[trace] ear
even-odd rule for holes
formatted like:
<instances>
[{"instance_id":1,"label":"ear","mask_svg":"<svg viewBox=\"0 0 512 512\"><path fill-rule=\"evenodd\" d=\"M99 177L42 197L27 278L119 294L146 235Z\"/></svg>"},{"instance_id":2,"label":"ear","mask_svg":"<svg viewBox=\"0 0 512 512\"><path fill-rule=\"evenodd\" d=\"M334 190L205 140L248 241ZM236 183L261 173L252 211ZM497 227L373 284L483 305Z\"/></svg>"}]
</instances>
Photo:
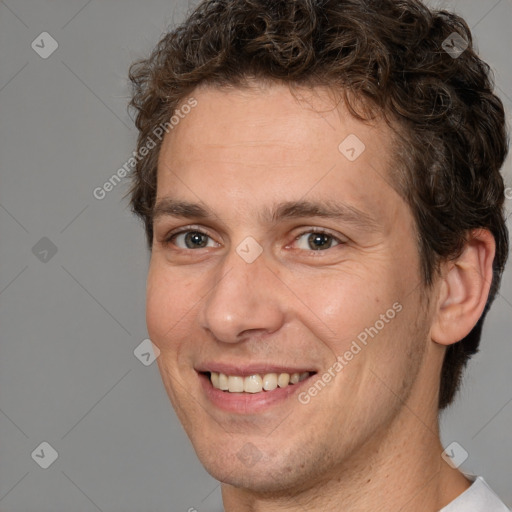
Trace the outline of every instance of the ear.
<instances>
[{"instance_id":1,"label":"ear","mask_svg":"<svg viewBox=\"0 0 512 512\"><path fill-rule=\"evenodd\" d=\"M482 315L488 296L493 277L493 263L495 252L495 243L493 235L487 229L479 229L469 232L465 246L461 254L457 259L444 262L441 267L441 279L436 309L431 329L431 339L435 342L442 345L450 345L463 339L472 329Z\"/></svg>"}]
</instances>

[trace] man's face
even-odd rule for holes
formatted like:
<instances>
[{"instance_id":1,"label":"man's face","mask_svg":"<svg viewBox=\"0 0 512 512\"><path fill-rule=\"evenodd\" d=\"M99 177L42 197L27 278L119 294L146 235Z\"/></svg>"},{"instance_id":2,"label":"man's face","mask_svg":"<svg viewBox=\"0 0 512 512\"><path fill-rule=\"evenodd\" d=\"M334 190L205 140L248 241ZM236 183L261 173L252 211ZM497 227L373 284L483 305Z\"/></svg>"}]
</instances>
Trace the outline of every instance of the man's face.
<instances>
[{"instance_id":1,"label":"man's face","mask_svg":"<svg viewBox=\"0 0 512 512\"><path fill-rule=\"evenodd\" d=\"M434 387L435 372L427 373L429 315L422 310L419 264L413 220L409 208L390 185L391 148L389 128L383 123L365 124L352 118L341 104L336 109L324 90L302 91L306 101L298 102L284 85L263 90L199 88L193 95L198 103L165 138L159 160L154 240L147 286L147 324L151 339L161 352L158 362L163 381L174 407L207 471L221 481L262 491L312 485L326 473L353 463L383 442L408 399L418 396L417 388ZM287 374L297 374L306 379L286 386ZM249 391L239 392L245 382Z\"/></svg>"}]
</instances>

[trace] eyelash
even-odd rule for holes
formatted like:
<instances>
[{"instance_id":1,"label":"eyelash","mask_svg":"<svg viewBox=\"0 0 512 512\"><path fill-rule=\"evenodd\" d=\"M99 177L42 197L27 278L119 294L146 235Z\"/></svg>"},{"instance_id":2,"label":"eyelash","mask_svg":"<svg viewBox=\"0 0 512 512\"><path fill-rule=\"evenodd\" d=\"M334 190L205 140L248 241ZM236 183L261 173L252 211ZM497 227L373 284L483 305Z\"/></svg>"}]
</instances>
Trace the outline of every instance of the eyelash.
<instances>
[{"instance_id":1,"label":"eyelash","mask_svg":"<svg viewBox=\"0 0 512 512\"><path fill-rule=\"evenodd\" d=\"M324 234L330 237L333 241L337 242L337 245L324 250L320 250L316 251L312 249L310 250L302 249L311 253L324 252L337 246L346 244L347 242L342 240L323 228L310 228L307 230L303 231L294 237L294 242L296 241L306 234ZM186 226L186 227L174 232L169 233L162 241L163 245L167 246L172 243L173 239L180 235L190 233L192 232L201 234L206 236L213 240L211 236L200 228L195 226ZM178 248L179 250L188 251L193 251L198 249L188 249Z\"/></svg>"}]
</instances>

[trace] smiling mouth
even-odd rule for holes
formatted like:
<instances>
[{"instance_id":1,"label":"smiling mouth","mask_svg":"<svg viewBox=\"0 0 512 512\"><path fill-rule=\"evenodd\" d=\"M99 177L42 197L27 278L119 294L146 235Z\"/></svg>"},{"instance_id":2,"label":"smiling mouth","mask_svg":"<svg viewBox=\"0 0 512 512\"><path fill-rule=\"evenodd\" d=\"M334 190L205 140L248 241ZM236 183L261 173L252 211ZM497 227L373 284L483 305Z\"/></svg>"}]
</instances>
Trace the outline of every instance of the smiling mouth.
<instances>
[{"instance_id":1,"label":"smiling mouth","mask_svg":"<svg viewBox=\"0 0 512 512\"><path fill-rule=\"evenodd\" d=\"M272 391L278 388L285 388L303 381L317 372L287 373L275 373L257 374L246 376L227 375L223 373L211 372L200 372L210 380L213 388L229 393L250 393L252 394Z\"/></svg>"}]
</instances>

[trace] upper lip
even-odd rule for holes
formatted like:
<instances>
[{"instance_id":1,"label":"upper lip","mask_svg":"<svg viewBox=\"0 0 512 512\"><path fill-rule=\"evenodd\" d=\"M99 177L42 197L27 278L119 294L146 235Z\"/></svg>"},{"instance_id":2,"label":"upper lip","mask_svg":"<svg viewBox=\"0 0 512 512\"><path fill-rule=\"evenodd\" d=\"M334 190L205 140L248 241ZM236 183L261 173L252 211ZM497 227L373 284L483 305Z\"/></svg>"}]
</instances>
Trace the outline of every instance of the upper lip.
<instances>
[{"instance_id":1,"label":"upper lip","mask_svg":"<svg viewBox=\"0 0 512 512\"><path fill-rule=\"evenodd\" d=\"M316 370L310 367L300 366L277 365L271 362L267 362L244 364L242 363L238 364L219 362L205 362L195 367L195 371L204 373L211 372L222 373L226 375L239 376L249 376L257 374L263 375L269 373L286 373L290 374L308 372L316 373Z\"/></svg>"}]
</instances>

